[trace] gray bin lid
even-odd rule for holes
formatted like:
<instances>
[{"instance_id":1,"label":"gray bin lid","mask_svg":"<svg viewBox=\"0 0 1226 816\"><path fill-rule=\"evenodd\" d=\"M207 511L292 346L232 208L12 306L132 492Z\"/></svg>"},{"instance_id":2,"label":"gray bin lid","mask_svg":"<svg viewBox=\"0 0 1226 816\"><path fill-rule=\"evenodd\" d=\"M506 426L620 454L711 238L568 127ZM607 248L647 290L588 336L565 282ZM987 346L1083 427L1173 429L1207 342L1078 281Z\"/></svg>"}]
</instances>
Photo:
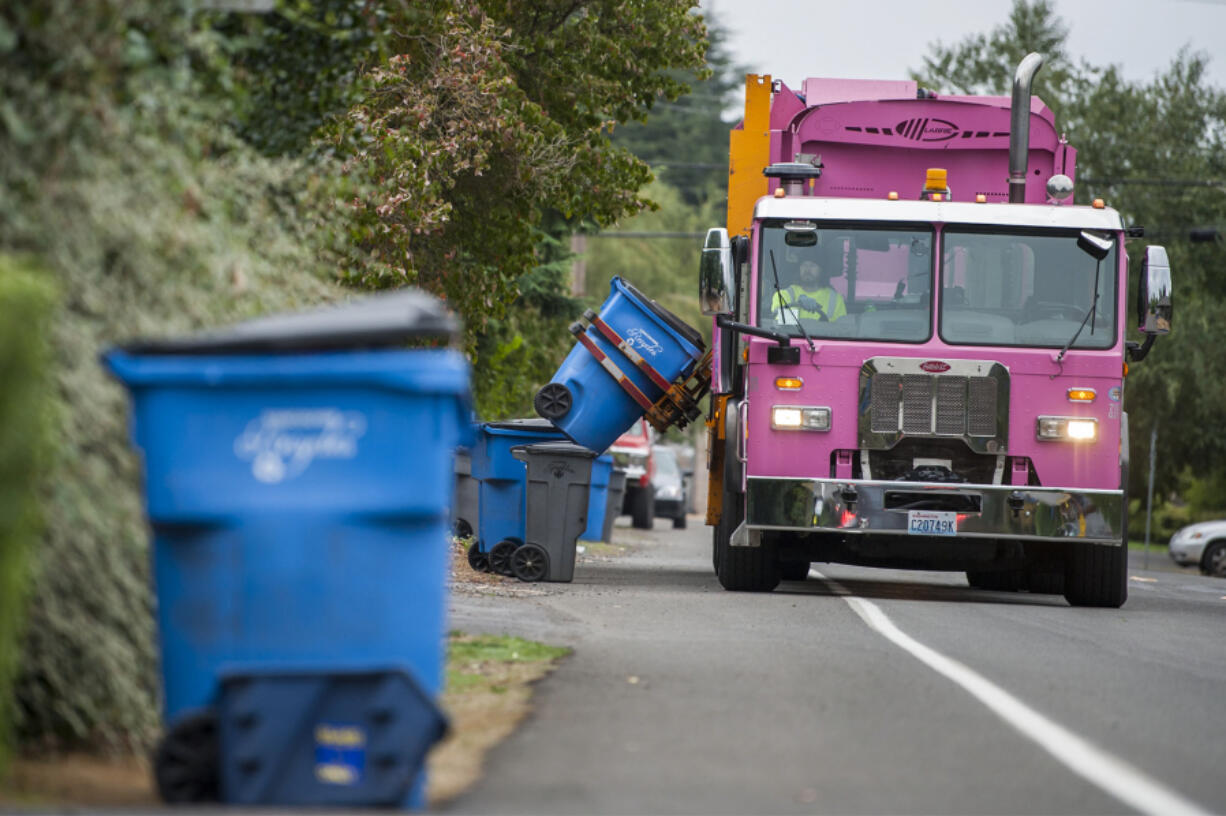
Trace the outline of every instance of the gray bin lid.
<instances>
[{"instance_id":1,"label":"gray bin lid","mask_svg":"<svg viewBox=\"0 0 1226 816\"><path fill-rule=\"evenodd\" d=\"M568 441L552 441L523 446L517 446L510 448L513 457L522 461L528 456L537 455L543 456L558 455L579 458L595 458L599 455L584 447Z\"/></svg>"},{"instance_id":2,"label":"gray bin lid","mask_svg":"<svg viewBox=\"0 0 1226 816\"><path fill-rule=\"evenodd\" d=\"M346 303L296 313L272 315L185 337L132 341L121 347L129 353L149 355L195 355L321 351L353 348L394 346L410 339L442 338L452 342L460 330L459 320L447 310L442 301L420 290L407 289L389 293L357 298Z\"/></svg>"}]
</instances>

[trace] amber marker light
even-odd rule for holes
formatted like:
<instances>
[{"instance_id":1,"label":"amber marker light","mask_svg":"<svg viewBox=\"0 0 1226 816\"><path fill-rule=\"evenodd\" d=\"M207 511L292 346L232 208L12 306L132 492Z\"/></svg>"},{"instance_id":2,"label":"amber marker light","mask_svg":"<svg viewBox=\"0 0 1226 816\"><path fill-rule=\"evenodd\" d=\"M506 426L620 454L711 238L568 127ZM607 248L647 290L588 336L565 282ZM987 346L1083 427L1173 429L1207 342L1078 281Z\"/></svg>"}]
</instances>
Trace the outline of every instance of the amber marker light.
<instances>
[{"instance_id":1,"label":"amber marker light","mask_svg":"<svg viewBox=\"0 0 1226 816\"><path fill-rule=\"evenodd\" d=\"M1096 390L1087 388L1071 388L1067 391L1069 402L1084 403L1092 403L1096 398Z\"/></svg>"},{"instance_id":2,"label":"amber marker light","mask_svg":"<svg viewBox=\"0 0 1226 816\"><path fill-rule=\"evenodd\" d=\"M775 190L773 194L775 198L783 198L786 194L784 188L780 187Z\"/></svg>"},{"instance_id":3,"label":"amber marker light","mask_svg":"<svg viewBox=\"0 0 1226 816\"><path fill-rule=\"evenodd\" d=\"M986 203L987 199L984 193L977 194L975 199L976 203Z\"/></svg>"},{"instance_id":4,"label":"amber marker light","mask_svg":"<svg viewBox=\"0 0 1226 816\"><path fill-rule=\"evenodd\" d=\"M887 196L887 200L895 201L899 200L899 195L897 191L890 191Z\"/></svg>"},{"instance_id":5,"label":"amber marker light","mask_svg":"<svg viewBox=\"0 0 1226 816\"><path fill-rule=\"evenodd\" d=\"M1105 204L1104 200L1100 198L1095 198L1092 203L1092 207L1096 209L1105 209Z\"/></svg>"},{"instance_id":6,"label":"amber marker light","mask_svg":"<svg viewBox=\"0 0 1226 816\"><path fill-rule=\"evenodd\" d=\"M803 385L803 380L795 377L778 377L775 381L776 387L781 390L799 390Z\"/></svg>"}]
</instances>

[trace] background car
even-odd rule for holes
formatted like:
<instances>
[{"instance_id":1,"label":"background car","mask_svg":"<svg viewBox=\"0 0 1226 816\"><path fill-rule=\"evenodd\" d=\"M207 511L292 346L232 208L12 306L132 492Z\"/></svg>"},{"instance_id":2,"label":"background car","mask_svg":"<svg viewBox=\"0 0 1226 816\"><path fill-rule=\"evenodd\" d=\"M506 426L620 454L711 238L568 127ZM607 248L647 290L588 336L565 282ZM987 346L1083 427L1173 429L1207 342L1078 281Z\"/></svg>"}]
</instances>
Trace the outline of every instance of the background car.
<instances>
[{"instance_id":1,"label":"background car","mask_svg":"<svg viewBox=\"0 0 1226 816\"><path fill-rule=\"evenodd\" d=\"M654 496L651 480L654 469L653 442L654 432L645 419L640 419L614 442L608 451L613 457L615 467L626 472L625 490L621 515L631 515L633 527L641 529L651 529L655 515Z\"/></svg>"},{"instance_id":2,"label":"background car","mask_svg":"<svg viewBox=\"0 0 1226 816\"><path fill-rule=\"evenodd\" d=\"M1180 529L1171 538L1169 544L1169 553L1175 563L1185 566L1197 566L1203 574L1226 578L1226 520L1217 520L1194 524Z\"/></svg>"},{"instance_id":3,"label":"background car","mask_svg":"<svg viewBox=\"0 0 1226 816\"><path fill-rule=\"evenodd\" d=\"M654 492L654 513L656 517L671 518L674 529L684 529L686 525L686 514L688 509L687 488L683 472L679 463L677 452L672 447L656 446L652 449L655 467L651 481Z\"/></svg>"}]
</instances>

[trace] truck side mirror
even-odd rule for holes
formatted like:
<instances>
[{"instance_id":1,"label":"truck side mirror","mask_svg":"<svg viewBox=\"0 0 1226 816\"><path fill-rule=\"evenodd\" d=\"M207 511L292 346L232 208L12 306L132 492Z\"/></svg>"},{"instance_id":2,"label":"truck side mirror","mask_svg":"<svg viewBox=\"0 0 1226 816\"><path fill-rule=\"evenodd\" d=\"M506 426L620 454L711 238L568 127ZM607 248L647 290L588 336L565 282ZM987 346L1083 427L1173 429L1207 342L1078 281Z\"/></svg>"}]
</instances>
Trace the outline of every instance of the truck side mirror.
<instances>
[{"instance_id":1,"label":"truck side mirror","mask_svg":"<svg viewBox=\"0 0 1226 816\"><path fill-rule=\"evenodd\" d=\"M1152 245L1147 247L1139 282L1137 300L1137 310L1138 330L1149 335L1168 334L1171 329L1172 312L1171 291L1172 287L1169 263L1165 247Z\"/></svg>"},{"instance_id":2,"label":"truck side mirror","mask_svg":"<svg viewBox=\"0 0 1226 816\"><path fill-rule=\"evenodd\" d=\"M700 263L699 286L700 305L704 316L732 315L736 287L734 262L731 242L727 230L722 228L713 228L708 231L703 248Z\"/></svg>"}]
</instances>

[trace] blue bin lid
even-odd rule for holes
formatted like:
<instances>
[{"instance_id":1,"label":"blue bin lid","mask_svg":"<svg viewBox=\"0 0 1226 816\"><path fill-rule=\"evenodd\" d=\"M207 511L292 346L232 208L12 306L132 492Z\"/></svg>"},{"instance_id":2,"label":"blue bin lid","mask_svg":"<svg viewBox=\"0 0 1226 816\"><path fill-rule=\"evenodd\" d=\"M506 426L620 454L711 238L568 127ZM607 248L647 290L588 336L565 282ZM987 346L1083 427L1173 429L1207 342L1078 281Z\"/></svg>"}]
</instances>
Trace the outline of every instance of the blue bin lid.
<instances>
[{"instance_id":1,"label":"blue bin lid","mask_svg":"<svg viewBox=\"0 0 1226 816\"><path fill-rule=\"evenodd\" d=\"M138 355L211 355L318 351L395 346L416 338L443 338L451 342L459 335L460 323L440 300L420 290L407 289L355 299L346 303L299 313L274 315L244 322L228 327L179 338L134 340L121 346L124 351Z\"/></svg>"}]
</instances>

